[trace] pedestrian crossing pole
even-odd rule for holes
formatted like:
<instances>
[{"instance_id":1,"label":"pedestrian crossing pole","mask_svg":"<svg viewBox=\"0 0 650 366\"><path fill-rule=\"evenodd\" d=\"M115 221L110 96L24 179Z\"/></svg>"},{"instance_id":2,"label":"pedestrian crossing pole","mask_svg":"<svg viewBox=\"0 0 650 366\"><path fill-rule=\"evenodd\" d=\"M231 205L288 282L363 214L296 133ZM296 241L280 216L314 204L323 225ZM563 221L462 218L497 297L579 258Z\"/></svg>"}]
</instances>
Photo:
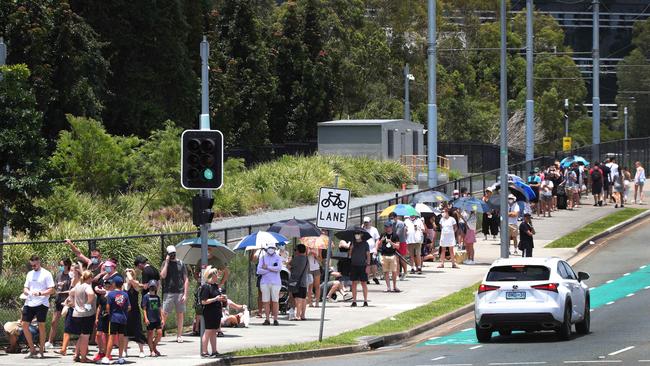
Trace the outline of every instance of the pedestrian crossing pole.
<instances>
[{"instance_id":1,"label":"pedestrian crossing pole","mask_svg":"<svg viewBox=\"0 0 650 366\"><path fill-rule=\"evenodd\" d=\"M436 82L436 37L436 0L428 0L428 96L427 136L428 182L428 188L434 188L437 184L437 138L438 132L437 125Z\"/></svg>"},{"instance_id":2,"label":"pedestrian crossing pole","mask_svg":"<svg viewBox=\"0 0 650 366\"><path fill-rule=\"evenodd\" d=\"M592 157L591 161L596 161L600 160L599 150L600 138L600 108L599 85L600 61L599 38L599 0L593 0L593 23L592 56L593 60L592 79L593 96L592 105Z\"/></svg>"},{"instance_id":3,"label":"pedestrian crossing pole","mask_svg":"<svg viewBox=\"0 0 650 366\"><path fill-rule=\"evenodd\" d=\"M509 254L508 205L507 199L508 193L508 181L507 177L508 161L507 132L507 118L508 114L507 107L507 76L506 53L506 0L501 0L500 21L501 38L500 61L500 202L501 258L508 258Z\"/></svg>"}]
</instances>

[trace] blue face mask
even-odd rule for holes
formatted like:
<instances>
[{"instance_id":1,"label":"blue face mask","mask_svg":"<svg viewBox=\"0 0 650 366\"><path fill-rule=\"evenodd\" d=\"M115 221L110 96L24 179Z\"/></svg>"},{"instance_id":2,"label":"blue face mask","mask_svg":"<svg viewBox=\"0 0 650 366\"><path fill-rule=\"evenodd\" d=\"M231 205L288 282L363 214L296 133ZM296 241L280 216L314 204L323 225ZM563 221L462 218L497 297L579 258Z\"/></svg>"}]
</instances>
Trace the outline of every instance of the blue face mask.
<instances>
[{"instance_id":1,"label":"blue face mask","mask_svg":"<svg viewBox=\"0 0 650 366\"><path fill-rule=\"evenodd\" d=\"M110 266L107 266L104 268L106 273L111 273L113 270L114 269Z\"/></svg>"},{"instance_id":2,"label":"blue face mask","mask_svg":"<svg viewBox=\"0 0 650 366\"><path fill-rule=\"evenodd\" d=\"M59 266L59 271L62 272L64 271L65 267L63 266Z\"/></svg>"},{"instance_id":3,"label":"blue face mask","mask_svg":"<svg viewBox=\"0 0 650 366\"><path fill-rule=\"evenodd\" d=\"M99 263L99 261L97 257L92 257L91 260L91 264L95 265Z\"/></svg>"}]
</instances>

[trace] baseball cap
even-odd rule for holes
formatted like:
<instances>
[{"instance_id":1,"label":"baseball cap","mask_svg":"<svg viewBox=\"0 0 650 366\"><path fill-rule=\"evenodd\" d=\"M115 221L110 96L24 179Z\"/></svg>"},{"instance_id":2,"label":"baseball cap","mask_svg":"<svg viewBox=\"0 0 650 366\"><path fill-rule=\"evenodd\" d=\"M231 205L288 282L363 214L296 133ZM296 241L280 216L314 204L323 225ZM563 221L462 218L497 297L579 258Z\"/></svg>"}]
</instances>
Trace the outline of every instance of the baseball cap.
<instances>
[{"instance_id":1,"label":"baseball cap","mask_svg":"<svg viewBox=\"0 0 650 366\"><path fill-rule=\"evenodd\" d=\"M106 283L109 284L113 284L119 287L119 286L123 285L124 281L124 280L120 275L116 276L107 280Z\"/></svg>"},{"instance_id":2,"label":"baseball cap","mask_svg":"<svg viewBox=\"0 0 650 366\"><path fill-rule=\"evenodd\" d=\"M453 194L458 194L461 192L457 189L455 189L454 191L453 189Z\"/></svg>"},{"instance_id":3,"label":"baseball cap","mask_svg":"<svg viewBox=\"0 0 650 366\"><path fill-rule=\"evenodd\" d=\"M367 223L371 222L371 221L370 217L365 216L363 219L364 224L365 223Z\"/></svg>"},{"instance_id":4,"label":"baseball cap","mask_svg":"<svg viewBox=\"0 0 650 366\"><path fill-rule=\"evenodd\" d=\"M156 280L153 279L148 282L148 284L149 288L154 287L156 287L157 289L158 283Z\"/></svg>"},{"instance_id":5,"label":"baseball cap","mask_svg":"<svg viewBox=\"0 0 650 366\"><path fill-rule=\"evenodd\" d=\"M515 199L516 201L516 197L512 194L509 194L508 197L508 199Z\"/></svg>"},{"instance_id":6,"label":"baseball cap","mask_svg":"<svg viewBox=\"0 0 650 366\"><path fill-rule=\"evenodd\" d=\"M166 250L168 254L175 253L176 253L176 247L172 245L169 245L166 249Z\"/></svg>"},{"instance_id":7,"label":"baseball cap","mask_svg":"<svg viewBox=\"0 0 650 366\"><path fill-rule=\"evenodd\" d=\"M531 217L533 216L529 213L527 212L522 216L527 217Z\"/></svg>"},{"instance_id":8,"label":"baseball cap","mask_svg":"<svg viewBox=\"0 0 650 366\"><path fill-rule=\"evenodd\" d=\"M393 222L389 220L384 223L384 227L391 227L393 226Z\"/></svg>"}]
</instances>

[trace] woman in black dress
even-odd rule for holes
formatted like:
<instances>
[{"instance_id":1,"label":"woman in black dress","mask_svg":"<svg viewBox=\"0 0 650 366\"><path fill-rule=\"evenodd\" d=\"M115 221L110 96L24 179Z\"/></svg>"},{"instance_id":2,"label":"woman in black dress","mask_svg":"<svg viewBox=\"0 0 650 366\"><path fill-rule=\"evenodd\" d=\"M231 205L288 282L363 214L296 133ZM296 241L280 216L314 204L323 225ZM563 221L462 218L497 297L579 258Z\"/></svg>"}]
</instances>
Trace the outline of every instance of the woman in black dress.
<instances>
[{"instance_id":1,"label":"woman in black dress","mask_svg":"<svg viewBox=\"0 0 650 366\"><path fill-rule=\"evenodd\" d=\"M127 315L127 340L136 342L139 348L139 358L145 358L144 348L144 344L148 342L143 333L142 326L141 313L139 297L139 292L143 286L136 280L134 269L126 269L127 284L129 300L131 305L130 310ZM128 349L128 342L126 349Z\"/></svg>"},{"instance_id":2,"label":"woman in black dress","mask_svg":"<svg viewBox=\"0 0 650 366\"><path fill-rule=\"evenodd\" d=\"M201 286L200 293L200 297L205 328L202 340L201 356L205 358L208 357L218 357L217 344L217 332L220 327L222 312L222 302L227 301L227 297L220 292L218 282L218 269L208 266L203 276L205 283ZM207 350L209 341L212 349L211 355Z\"/></svg>"}]
</instances>

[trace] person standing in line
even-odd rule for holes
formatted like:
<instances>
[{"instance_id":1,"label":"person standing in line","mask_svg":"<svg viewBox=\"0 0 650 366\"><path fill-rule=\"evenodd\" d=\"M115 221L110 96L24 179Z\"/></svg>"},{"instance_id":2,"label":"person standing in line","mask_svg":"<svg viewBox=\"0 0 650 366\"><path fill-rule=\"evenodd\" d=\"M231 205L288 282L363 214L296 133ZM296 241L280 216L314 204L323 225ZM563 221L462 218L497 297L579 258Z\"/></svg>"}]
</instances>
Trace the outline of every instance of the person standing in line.
<instances>
[{"instance_id":1,"label":"person standing in line","mask_svg":"<svg viewBox=\"0 0 650 366\"><path fill-rule=\"evenodd\" d=\"M309 273L312 277L312 282L308 285L306 293L307 295L307 300L306 300L310 307L319 307L320 296L321 294L320 288L321 274L321 264L322 260L321 256L321 252L319 249L307 248L307 258L309 265Z\"/></svg>"},{"instance_id":2,"label":"person standing in line","mask_svg":"<svg viewBox=\"0 0 650 366\"><path fill-rule=\"evenodd\" d=\"M400 239L400 245L397 249L398 257L398 261L400 268L400 279L402 280L406 277L407 271L407 263L404 257L408 254L406 226L402 218L396 215L394 211L389 214L389 219L393 221L393 229Z\"/></svg>"},{"instance_id":3,"label":"person standing in line","mask_svg":"<svg viewBox=\"0 0 650 366\"><path fill-rule=\"evenodd\" d=\"M528 178L527 179L527 184L530 186L534 193L534 197L530 201L531 208L533 212L537 211L538 217L541 216L541 211L539 195L540 190L541 178L539 174L539 168L534 168L534 170L531 170Z\"/></svg>"},{"instance_id":4,"label":"person standing in line","mask_svg":"<svg viewBox=\"0 0 650 366\"><path fill-rule=\"evenodd\" d=\"M282 284L280 273L282 269L283 258L276 253L277 249L275 243L266 247L265 254L260 257L257 267L257 274L261 276L260 283L260 287L262 295L262 302L266 319L262 325L270 325L270 314L272 313L274 321L272 325L279 325L277 318L279 309L279 295Z\"/></svg>"},{"instance_id":5,"label":"person standing in line","mask_svg":"<svg viewBox=\"0 0 650 366\"><path fill-rule=\"evenodd\" d=\"M387 289L386 292L391 292L391 288L389 278L392 273L393 292L401 292L397 287L397 277L399 276L399 272L397 260L397 251L396 249L399 245L399 238L393 231L393 224L390 220L384 223L384 232L378 242L378 250L381 254L382 264L382 268Z\"/></svg>"},{"instance_id":6,"label":"person standing in line","mask_svg":"<svg viewBox=\"0 0 650 366\"><path fill-rule=\"evenodd\" d=\"M128 353L128 341L131 340L137 343L139 350L139 358L145 358L144 346L147 342L142 330L142 318L139 305L139 293L142 288L141 284L137 281L134 269L126 269L125 272L127 279L125 286L129 299L130 304L133 304L128 312L127 327L126 331L127 341L126 339L127 344L125 353Z\"/></svg>"},{"instance_id":7,"label":"person standing in line","mask_svg":"<svg viewBox=\"0 0 650 366\"><path fill-rule=\"evenodd\" d=\"M604 173L600 167L598 162L595 162L593 167L590 169L589 173L591 180L591 186L592 192L594 199L594 206L602 206L602 201L603 181Z\"/></svg>"},{"instance_id":8,"label":"person standing in line","mask_svg":"<svg viewBox=\"0 0 650 366\"><path fill-rule=\"evenodd\" d=\"M550 211L557 211L557 203L558 189L562 181L562 176L559 172L555 165L551 165L548 170L547 179L553 183L551 208Z\"/></svg>"},{"instance_id":9,"label":"person standing in line","mask_svg":"<svg viewBox=\"0 0 650 366\"><path fill-rule=\"evenodd\" d=\"M467 254L467 259L462 263L471 265L475 264L475 250L474 248L476 240L476 235L477 215L475 211L467 212L463 211L461 215L467 226L467 231L464 237L464 241L465 247Z\"/></svg>"},{"instance_id":10,"label":"person standing in line","mask_svg":"<svg viewBox=\"0 0 650 366\"><path fill-rule=\"evenodd\" d=\"M606 206L611 196L611 191L613 183L611 180L611 171L608 165L610 160L606 159L602 164L601 162L600 167L603 173L603 206Z\"/></svg>"},{"instance_id":11,"label":"person standing in line","mask_svg":"<svg viewBox=\"0 0 650 366\"><path fill-rule=\"evenodd\" d=\"M628 204L628 197L633 185L632 181L632 177L630 171L627 167L623 167L620 169L620 173L622 177L624 189L623 198L623 202L624 204Z\"/></svg>"},{"instance_id":12,"label":"person standing in line","mask_svg":"<svg viewBox=\"0 0 650 366\"><path fill-rule=\"evenodd\" d=\"M218 270L215 268L208 268L203 275L205 282L200 289L200 300L203 307L203 313L205 329L201 342L201 357L206 358L210 357L213 358L220 357L217 348L217 332L221 325L221 318L223 313L222 308L222 302L227 301L227 297L220 291L218 283ZM208 343L210 343L212 350L212 354L208 353Z\"/></svg>"},{"instance_id":13,"label":"person standing in line","mask_svg":"<svg viewBox=\"0 0 650 366\"><path fill-rule=\"evenodd\" d=\"M127 340L125 336L128 318L128 313L131 307L128 294L122 289L125 280L120 276L115 276L108 280L109 290L106 296L107 300L106 307L106 312L109 313L110 319L108 330L108 337L106 349L106 354L102 360L102 364L112 364L112 358L111 353L114 343L117 339L118 353L118 357L117 364L125 364L124 356Z\"/></svg>"},{"instance_id":14,"label":"person standing in line","mask_svg":"<svg viewBox=\"0 0 650 366\"><path fill-rule=\"evenodd\" d=\"M52 317L50 325L50 330L48 340L45 344L45 348L47 349L52 347L55 339L65 300L68 298L69 291L72 286L72 274L71 269L72 263L69 258L63 258L59 263L58 271L56 275L55 282L56 295L54 300L55 306L55 310Z\"/></svg>"},{"instance_id":15,"label":"person standing in line","mask_svg":"<svg viewBox=\"0 0 650 366\"><path fill-rule=\"evenodd\" d=\"M162 328L164 327L162 305L161 299L157 294L158 281L151 279L148 283L148 292L143 296L141 306L143 312L145 324L147 328L147 341L150 351L150 357L157 357L161 355L157 348L159 342L162 336Z\"/></svg>"},{"instance_id":16,"label":"person standing in line","mask_svg":"<svg viewBox=\"0 0 650 366\"><path fill-rule=\"evenodd\" d=\"M624 208L623 195L624 191L624 187L622 174L619 173L617 168L617 174L613 176L613 196L615 204L615 208L619 207Z\"/></svg>"},{"instance_id":17,"label":"person standing in line","mask_svg":"<svg viewBox=\"0 0 650 366\"><path fill-rule=\"evenodd\" d=\"M40 258L36 255L30 256L30 263L32 270L28 272L22 293L27 297L22 312L22 323L23 333L29 347L29 352L26 358L37 358L35 347L29 328L30 324L35 317L37 319L39 332L39 346L40 358L44 358L46 335L45 323L49 307L49 296L54 293L55 284L51 273L41 266Z\"/></svg>"},{"instance_id":18,"label":"person standing in line","mask_svg":"<svg viewBox=\"0 0 650 366\"><path fill-rule=\"evenodd\" d=\"M306 301L308 284L309 266L308 258L306 255L307 249L304 244L298 244L296 247L296 252L290 263L291 275L290 280L297 282L297 286L293 293L293 297L295 301L295 320L306 320Z\"/></svg>"},{"instance_id":19,"label":"person standing in line","mask_svg":"<svg viewBox=\"0 0 650 366\"><path fill-rule=\"evenodd\" d=\"M482 227L482 231L484 235L484 240L488 241L488 235L492 235L494 241L499 232L499 227L497 219L498 215L496 214L496 210L490 210L483 213ZM493 193L493 189L489 188L485 190L482 200L486 203L486 205Z\"/></svg>"},{"instance_id":20,"label":"person standing in line","mask_svg":"<svg viewBox=\"0 0 650 366\"><path fill-rule=\"evenodd\" d=\"M366 307L368 306L367 300L368 296L367 278L367 268L370 262L370 252L367 240L363 240L363 235L360 231L354 234L354 239L351 243L348 255L351 261L352 300L351 307L357 307L357 285L361 283L364 299L363 306Z\"/></svg>"},{"instance_id":21,"label":"person standing in line","mask_svg":"<svg viewBox=\"0 0 650 366\"><path fill-rule=\"evenodd\" d=\"M509 194L508 199L508 213L509 241L512 241L514 250L513 255L519 255L517 250L518 246L518 242L517 238L518 234L518 219L520 211L519 206L516 201L516 197L512 194Z\"/></svg>"},{"instance_id":22,"label":"person standing in line","mask_svg":"<svg viewBox=\"0 0 650 366\"><path fill-rule=\"evenodd\" d=\"M542 212L542 216L545 217L547 213L549 218L551 216L553 195L552 194L554 186L553 181L549 180L547 176L540 184L540 208Z\"/></svg>"},{"instance_id":23,"label":"person standing in line","mask_svg":"<svg viewBox=\"0 0 650 366\"><path fill-rule=\"evenodd\" d=\"M522 222L519 227L520 237L519 247L522 251L522 257L532 257L533 250L534 246L533 241L533 235L535 235L535 230L532 225L531 216L529 213L526 213Z\"/></svg>"},{"instance_id":24,"label":"person standing in line","mask_svg":"<svg viewBox=\"0 0 650 366\"><path fill-rule=\"evenodd\" d=\"M440 220L440 225L441 229L440 242L441 251L440 258L441 264L436 268L444 268L445 259L446 255L445 250L447 248L449 249L452 266L452 268L458 268L455 262L454 247L456 244L456 232L458 229L457 221L449 214L449 209L445 208L443 211L442 216Z\"/></svg>"},{"instance_id":25,"label":"person standing in line","mask_svg":"<svg viewBox=\"0 0 650 366\"><path fill-rule=\"evenodd\" d=\"M578 164L572 163L570 167L566 169L565 174L565 188L567 196L567 209L572 210L577 207L578 201L575 199L579 191L577 174L575 169Z\"/></svg>"},{"instance_id":26,"label":"person standing in line","mask_svg":"<svg viewBox=\"0 0 650 366\"><path fill-rule=\"evenodd\" d=\"M93 273L87 270L82 272L80 278L80 283L75 286L70 292L70 299L73 305L72 313L72 317L76 327L80 334L77 344L78 352L74 362L89 363L93 362L87 358L88 352L89 339L94 327L95 321L95 315L97 306L96 301L96 296L92 287Z\"/></svg>"},{"instance_id":27,"label":"person standing in line","mask_svg":"<svg viewBox=\"0 0 650 366\"><path fill-rule=\"evenodd\" d=\"M644 194L643 190L646 177L644 168L638 160L635 163L636 171L635 169L634 184L635 184L634 191L634 203L643 204ZM637 202L637 192L639 199Z\"/></svg>"},{"instance_id":28,"label":"person standing in line","mask_svg":"<svg viewBox=\"0 0 650 366\"><path fill-rule=\"evenodd\" d=\"M369 278L371 277L375 284L378 285L380 280L377 277L378 250L377 247L380 237L378 229L372 225L372 220L367 216L363 218L363 228L369 233L371 237L368 242L370 248L371 260L368 273ZM369 280L367 283L369 284Z\"/></svg>"},{"instance_id":29,"label":"person standing in line","mask_svg":"<svg viewBox=\"0 0 650 366\"><path fill-rule=\"evenodd\" d=\"M424 230L422 221L416 216L410 216L405 222L406 227L408 255L409 255L411 267L411 274L416 274L414 273L422 274L421 265L422 267L421 258L423 235Z\"/></svg>"},{"instance_id":30,"label":"person standing in line","mask_svg":"<svg viewBox=\"0 0 650 366\"><path fill-rule=\"evenodd\" d=\"M171 245L166 248L167 255L160 271L160 277L163 281L163 310L166 324L167 318L172 311L176 310L177 326L177 343L183 343L182 333L189 286L189 279L186 267L182 261L176 258L176 250L175 246Z\"/></svg>"}]
</instances>

